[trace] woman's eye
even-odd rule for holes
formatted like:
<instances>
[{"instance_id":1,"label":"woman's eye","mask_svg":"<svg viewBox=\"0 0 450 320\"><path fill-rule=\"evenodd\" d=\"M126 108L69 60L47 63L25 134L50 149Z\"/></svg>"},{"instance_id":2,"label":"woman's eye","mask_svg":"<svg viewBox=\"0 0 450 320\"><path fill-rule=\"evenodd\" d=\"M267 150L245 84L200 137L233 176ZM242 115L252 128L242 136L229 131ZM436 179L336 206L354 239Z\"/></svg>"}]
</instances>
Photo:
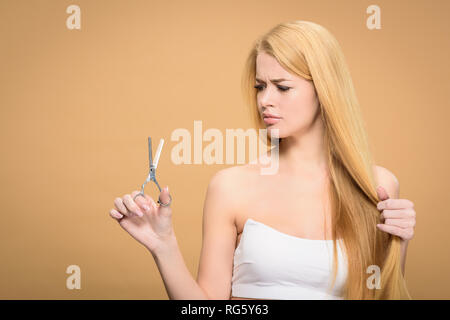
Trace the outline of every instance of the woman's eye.
<instances>
[{"instance_id":1,"label":"woman's eye","mask_svg":"<svg viewBox=\"0 0 450 320\"><path fill-rule=\"evenodd\" d=\"M277 87L282 91L286 91L290 89L289 87L279 86Z\"/></svg>"},{"instance_id":2,"label":"woman's eye","mask_svg":"<svg viewBox=\"0 0 450 320\"><path fill-rule=\"evenodd\" d=\"M291 88L289 87L281 86L277 86L279 90L285 92L283 91L287 91ZM256 91L261 91L264 87L261 85L255 85L254 88L258 90Z\"/></svg>"}]
</instances>

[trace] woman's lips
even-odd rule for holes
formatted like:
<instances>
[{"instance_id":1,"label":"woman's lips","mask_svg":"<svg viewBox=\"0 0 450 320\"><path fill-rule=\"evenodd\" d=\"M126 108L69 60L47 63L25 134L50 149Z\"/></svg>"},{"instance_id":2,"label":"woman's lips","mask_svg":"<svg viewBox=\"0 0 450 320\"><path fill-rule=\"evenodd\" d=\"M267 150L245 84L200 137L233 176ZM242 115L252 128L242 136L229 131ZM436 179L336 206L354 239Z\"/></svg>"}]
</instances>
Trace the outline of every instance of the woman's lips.
<instances>
[{"instance_id":1,"label":"woman's lips","mask_svg":"<svg viewBox=\"0 0 450 320\"><path fill-rule=\"evenodd\" d=\"M274 124L278 123L281 119L282 118L268 117L264 117L263 119L266 124Z\"/></svg>"}]
</instances>

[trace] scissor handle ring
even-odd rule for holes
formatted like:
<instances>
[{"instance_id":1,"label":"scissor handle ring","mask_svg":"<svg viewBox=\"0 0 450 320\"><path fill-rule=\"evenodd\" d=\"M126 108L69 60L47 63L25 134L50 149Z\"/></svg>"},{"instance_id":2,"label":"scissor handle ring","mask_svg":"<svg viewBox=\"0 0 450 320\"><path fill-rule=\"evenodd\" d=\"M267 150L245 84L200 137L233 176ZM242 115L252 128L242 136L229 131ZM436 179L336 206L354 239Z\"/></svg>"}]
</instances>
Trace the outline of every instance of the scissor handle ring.
<instances>
[{"instance_id":1,"label":"scissor handle ring","mask_svg":"<svg viewBox=\"0 0 450 320\"><path fill-rule=\"evenodd\" d=\"M160 201L160 199L159 197L157 203L164 207L170 206L170 205L172 201L171 195L169 194L170 201L168 202L170 203L164 204Z\"/></svg>"},{"instance_id":2,"label":"scissor handle ring","mask_svg":"<svg viewBox=\"0 0 450 320\"><path fill-rule=\"evenodd\" d=\"M134 196L133 200L134 200L139 196L141 196L145 198L144 194L141 192L140 192Z\"/></svg>"},{"instance_id":3,"label":"scissor handle ring","mask_svg":"<svg viewBox=\"0 0 450 320\"><path fill-rule=\"evenodd\" d=\"M164 207L170 206L170 205L172 202L172 198L170 194L169 195L170 200L169 203L165 204L160 201L160 199L159 197L157 203ZM139 196L143 196L144 198L144 196L141 192L137 194L136 194L133 199L134 200Z\"/></svg>"}]
</instances>

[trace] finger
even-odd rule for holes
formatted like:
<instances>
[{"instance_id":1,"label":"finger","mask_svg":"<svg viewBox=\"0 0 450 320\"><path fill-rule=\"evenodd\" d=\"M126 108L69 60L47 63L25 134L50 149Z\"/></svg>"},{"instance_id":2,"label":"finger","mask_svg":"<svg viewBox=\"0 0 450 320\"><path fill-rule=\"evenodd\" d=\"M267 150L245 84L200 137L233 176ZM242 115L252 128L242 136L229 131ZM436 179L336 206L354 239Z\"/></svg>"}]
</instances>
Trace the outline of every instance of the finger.
<instances>
[{"instance_id":1,"label":"finger","mask_svg":"<svg viewBox=\"0 0 450 320\"><path fill-rule=\"evenodd\" d=\"M136 202L136 200L142 197L143 199L144 197L143 198L142 193L138 191L133 191L131 194L132 199ZM137 198L136 196L139 194L139 195Z\"/></svg>"},{"instance_id":2,"label":"finger","mask_svg":"<svg viewBox=\"0 0 450 320\"><path fill-rule=\"evenodd\" d=\"M141 192L135 191L132 194L132 198L134 199L137 194L139 194L141 195L134 200L135 202L140 198L144 199L149 203L154 203L152 204L156 205L155 200L154 202L153 198L146 194L145 194L142 196L143 195L139 193ZM140 203L142 203L141 201Z\"/></svg>"},{"instance_id":3,"label":"finger","mask_svg":"<svg viewBox=\"0 0 450 320\"><path fill-rule=\"evenodd\" d=\"M145 205L147 201L144 194L143 196L142 193L138 191L133 191L131 194L131 196L135 203L141 208Z\"/></svg>"},{"instance_id":4,"label":"finger","mask_svg":"<svg viewBox=\"0 0 450 320\"><path fill-rule=\"evenodd\" d=\"M145 194L142 197L142 194L138 191L133 191L131 195L134 200L138 205L141 209L143 211L146 213L151 213L154 208L156 207L155 202L149 195ZM141 196L135 197L138 193Z\"/></svg>"},{"instance_id":5,"label":"finger","mask_svg":"<svg viewBox=\"0 0 450 320\"><path fill-rule=\"evenodd\" d=\"M143 215L143 213L139 207L132 198L130 194L126 194L123 198L123 201L128 210L129 211L133 213L134 215L142 217Z\"/></svg>"},{"instance_id":6,"label":"finger","mask_svg":"<svg viewBox=\"0 0 450 320\"><path fill-rule=\"evenodd\" d=\"M389 199L389 196L387 192L384 188L385 187L379 186L378 186L376 190L377 192L378 198L379 196L380 201L383 201Z\"/></svg>"},{"instance_id":7,"label":"finger","mask_svg":"<svg viewBox=\"0 0 450 320\"><path fill-rule=\"evenodd\" d=\"M406 199L394 199L390 198L380 202L378 202L377 207L378 210L391 209L399 209L412 208L413 204L410 200Z\"/></svg>"},{"instance_id":8,"label":"finger","mask_svg":"<svg viewBox=\"0 0 450 320\"><path fill-rule=\"evenodd\" d=\"M121 214L126 216L130 216L130 213L124 204L122 198L119 197L114 200L114 205L115 203L116 208Z\"/></svg>"},{"instance_id":9,"label":"finger","mask_svg":"<svg viewBox=\"0 0 450 320\"><path fill-rule=\"evenodd\" d=\"M406 219L386 219L384 222L385 225L389 225L396 226L402 228L409 228L414 226L414 221L413 221Z\"/></svg>"},{"instance_id":10,"label":"finger","mask_svg":"<svg viewBox=\"0 0 450 320\"><path fill-rule=\"evenodd\" d=\"M415 216L415 212L413 209L409 208L410 209L401 209L391 210L387 209L383 210L382 214L381 215L382 218L399 219L410 218L414 218Z\"/></svg>"},{"instance_id":11,"label":"finger","mask_svg":"<svg viewBox=\"0 0 450 320\"><path fill-rule=\"evenodd\" d=\"M110 212L110 216L115 219L117 220L121 220L119 219L123 218L123 215L116 210L115 209L111 209Z\"/></svg>"},{"instance_id":12,"label":"finger","mask_svg":"<svg viewBox=\"0 0 450 320\"><path fill-rule=\"evenodd\" d=\"M406 229L401 228L396 226L381 224L377 224L377 227L381 230L388 233L399 237L405 240L410 240L413 236L413 229L410 228Z\"/></svg>"},{"instance_id":13,"label":"finger","mask_svg":"<svg viewBox=\"0 0 450 320\"><path fill-rule=\"evenodd\" d=\"M400 237L404 236L404 229L399 227L390 225L382 224L377 224L377 227L381 230L390 234L395 235Z\"/></svg>"},{"instance_id":14,"label":"finger","mask_svg":"<svg viewBox=\"0 0 450 320\"><path fill-rule=\"evenodd\" d=\"M159 196L160 206L159 204L158 211L161 215L162 214L170 215L172 211L171 210L171 202L172 202L168 186L165 186L167 187L163 188ZM169 204L168 206L164 206L160 203L165 204Z\"/></svg>"}]
</instances>

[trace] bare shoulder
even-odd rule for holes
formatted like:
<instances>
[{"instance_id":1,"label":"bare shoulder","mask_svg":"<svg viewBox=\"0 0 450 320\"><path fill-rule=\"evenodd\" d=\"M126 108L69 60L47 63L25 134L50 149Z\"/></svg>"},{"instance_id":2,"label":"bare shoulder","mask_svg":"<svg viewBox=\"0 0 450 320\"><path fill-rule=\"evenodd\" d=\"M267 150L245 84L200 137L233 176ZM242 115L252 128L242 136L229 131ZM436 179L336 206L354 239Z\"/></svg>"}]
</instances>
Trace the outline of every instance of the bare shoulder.
<instances>
[{"instance_id":1,"label":"bare shoulder","mask_svg":"<svg viewBox=\"0 0 450 320\"><path fill-rule=\"evenodd\" d=\"M399 182L397 178L391 171L386 168L381 166L375 165L374 167L374 171L376 182L377 182L377 186L381 186L387 191L388 195L392 198L398 198L399 196Z\"/></svg>"},{"instance_id":2,"label":"bare shoulder","mask_svg":"<svg viewBox=\"0 0 450 320\"><path fill-rule=\"evenodd\" d=\"M234 214L239 205L238 204L238 197L242 192L245 188L242 182L246 180L242 178L248 170L247 166L241 165L243 166L235 166L222 169L218 171L211 177L208 188L208 193L213 193L218 196L222 199L221 203L226 204L229 210L227 210L230 214ZM234 222L234 215L230 217Z\"/></svg>"},{"instance_id":3,"label":"bare shoulder","mask_svg":"<svg viewBox=\"0 0 450 320\"><path fill-rule=\"evenodd\" d=\"M238 190L240 194L239 187L243 186L243 183L247 182L250 175L257 173L259 169L258 165L248 164L244 165L239 165L230 167L217 171L213 176L210 183L216 185L221 185L223 189L227 189L223 191L230 191L230 192Z\"/></svg>"},{"instance_id":4,"label":"bare shoulder","mask_svg":"<svg viewBox=\"0 0 450 320\"><path fill-rule=\"evenodd\" d=\"M232 192L236 191L236 190L239 185L239 181L241 180L242 176L246 170L243 166L232 166L234 167L229 167L218 171L213 175L210 181L209 186L211 188L218 189L222 192L224 192L228 195Z\"/></svg>"}]
</instances>

